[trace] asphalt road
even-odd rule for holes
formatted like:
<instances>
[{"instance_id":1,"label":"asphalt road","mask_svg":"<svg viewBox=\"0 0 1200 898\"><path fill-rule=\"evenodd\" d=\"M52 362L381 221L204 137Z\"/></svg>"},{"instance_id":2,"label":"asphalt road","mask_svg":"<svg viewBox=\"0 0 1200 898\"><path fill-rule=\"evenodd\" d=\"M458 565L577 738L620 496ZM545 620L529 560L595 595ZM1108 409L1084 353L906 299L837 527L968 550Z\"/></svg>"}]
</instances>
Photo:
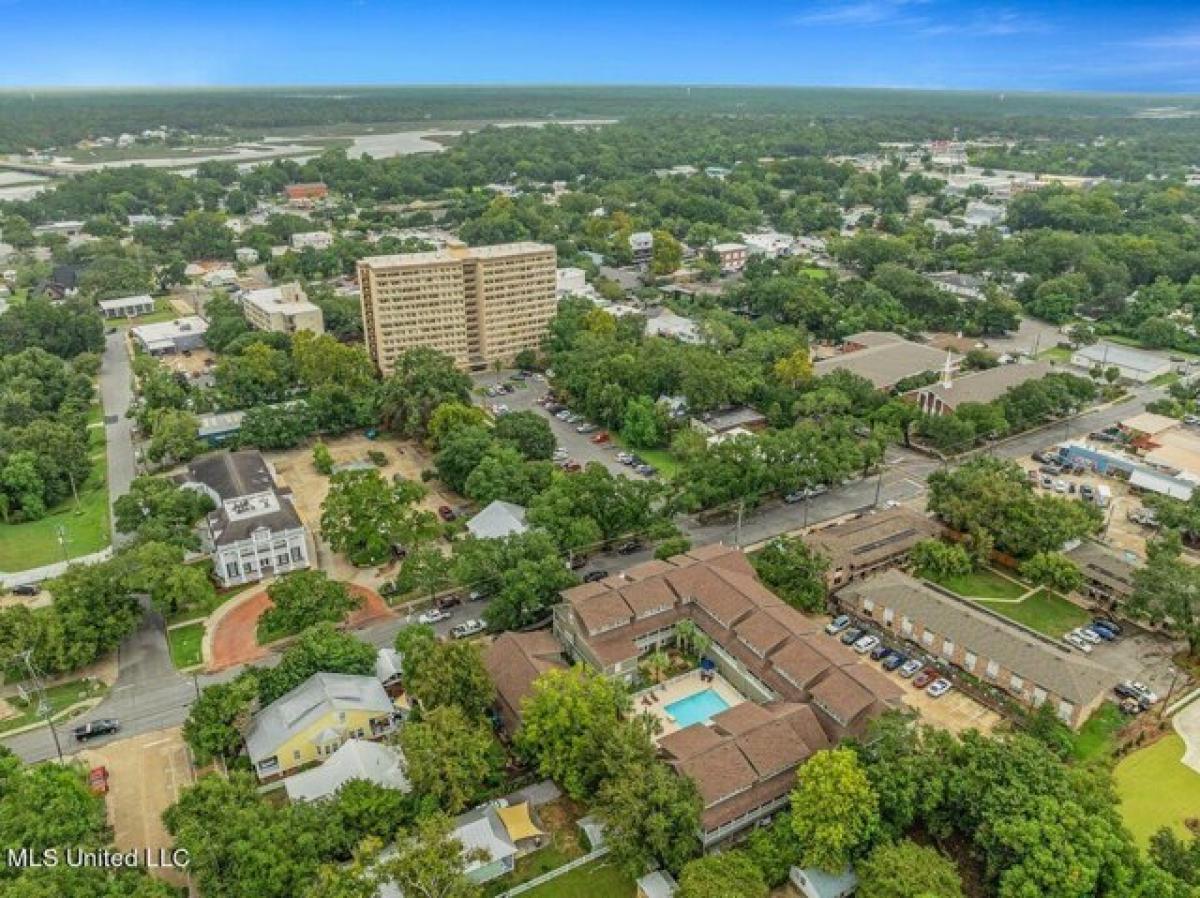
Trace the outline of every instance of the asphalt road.
<instances>
[{"instance_id":1,"label":"asphalt road","mask_svg":"<svg viewBox=\"0 0 1200 898\"><path fill-rule=\"evenodd\" d=\"M133 400L132 373L130 359L126 351L124 328L107 336L99 378L99 388L103 409L107 450L107 470L111 520L111 504L127 492L135 475L135 459L132 435L132 423L126 414ZM114 547L128 538L117 533L114 526L112 530Z\"/></svg>"},{"instance_id":2,"label":"asphalt road","mask_svg":"<svg viewBox=\"0 0 1200 898\"><path fill-rule=\"evenodd\" d=\"M927 475L942 466L940 462L900 448L892 448L882 475L848 483L806 503L790 505L775 501L745 514L740 529L732 518L702 525L695 517L680 521L681 527L697 546L721 542L746 546L828 520L871 509L877 502L912 500L924 494ZM108 716L122 720L122 733L94 744L182 724L198 688L236 676L237 667L215 675L181 676L170 663L161 616L148 613L139 630L119 647L119 677L109 696L78 722ZM1114 406L1091 411L1073 420L1029 432L982 450L1013 459L1054 443L1111 425L1140 412L1161 391L1144 387L1134 390L1130 398ZM55 745L49 729L45 728L1 740L28 763L55 757ZM555 433L580 462L596 458L627 474L628 469L613 462L609 453L555 421ZM602 569L613 574L652 557L651 547L629 555L595 554L579 573ZM355 632L362 640L378 647L391 645L397 632L415 620L415 616L378 622ZM434 628L442 635L466 619L481 616L486 603L466 603L451 610L451 617ZM505 402L513 410L527 407L540 410L535 401L539 392L532 388L484 402ZM68 734L70 726L59 726L64 755L79 749ZM274 654L261 663L273 665L279 658Z\"/></svg>"}]
</instances>

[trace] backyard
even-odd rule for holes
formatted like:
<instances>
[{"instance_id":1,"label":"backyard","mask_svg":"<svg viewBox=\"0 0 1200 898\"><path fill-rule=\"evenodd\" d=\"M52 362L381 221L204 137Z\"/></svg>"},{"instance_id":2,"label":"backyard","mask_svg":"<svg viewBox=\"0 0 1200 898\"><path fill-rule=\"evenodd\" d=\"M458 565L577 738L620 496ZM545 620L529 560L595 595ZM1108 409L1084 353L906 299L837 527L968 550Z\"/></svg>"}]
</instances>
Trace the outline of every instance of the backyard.
<instances>
[{"instance_id":1,"label":"backyard","mask_svg":"<svg viewBox=\"0 0 1200 898\"><path fill-rule=\"evenodd\" d=\"M39 520L15 524L0 524L0 571L16 572L95 552L106 547L110 543L106 459L103 426L89 429L93 467L87 480L79 486L79 508L72 497Z\"/></svg>"},{"instance_id":2,"label":"backyard","mask_svg":"<svg viewBox=\"0 0 1200 898\"><path fill-rule=\"evenodd\" d=\"M582 856L585 852L577 822L581 814L580 808L568 798L562 797L554 801L536 808L537 819L550 838L549 844L518 859L513 872L484 885L484 895L488 898L501 894L521 883L531 880ZM564 874L564 880L571 874Z\"/></svg>"},{"instance_id":3,"label":"backyard","mask_svg":"<svg viewBox=\"0 0 1200 898\"><path fill-rule=\"evenodd\" d=\"M672 479L679 471L679 462L667 448L649 449L631 449L618 432L614 430L610 434L614 445L640 456L644 461L657 469L662 477L666 479Z\"/></svg>"},{"instance_id":4,"label":"backyard","mask_svg":"<svg viewBox=\"0 0 1200 898\"><path fill-rule=\"evenodd\" d=\"M1072 743L1072 755L1076 760L1085 762L1110 757L1116 745L1116 734L1128 723L1128 719L1112 701L1105 701L1093 713L1074 736Z\"/></svg>"},{"instance_id":5,"label":"backyard","mask_svg":"<svg viewBox=\"0 0 1200 898\"><path fill-rule=\"evenodd\" d=\"M977 599L978 603L992 611L1056 639L1072 629L1085 625L1090 621L1089 615L1081 608L1049 590L1041 589L1026 598L1019 601Z\"/></svg>"},{"instance_id":6,"label":"backyard","mask_svg":"<svg viewBox=\"0 0 1200 898\"><path fill-rule=\"evenodd\" d=\"M972 598L988 598L1012 600L1020 598L1030 588L989 568L981 568L967 574L938 578L928 577L931 581L961 596Z\"/></svg>"},{"instance_id":7,"label":"backyard","mask_svg":"<svg viewBox=\"0 0 1200 898\"><path fill-rule=\"evenodd\" d=\"M182 669L198 666L202 661L201 644L204 632L204 624L200 622L194 622L171 628L166 632L172 661L177 668Z\"/></svg>"},{"instance_id":8,"label":"backyard","mask_svg":"<svg viewBox=\"0 0 1200 898\"><path fill-rule=\"evenodd\" d=\"M1187 836L1186 819L1200 817L1200 774L1183 765L1180 760L1184 753L1184 742L1178 734L1173 733L1161 740L1126 757L1117 765L1114 775L1123 818L1139 843L1146 845L1151 835L1163 826L1171 827L1179 836Z\"/></svg>"},{"instance_id":9,"label":"backyard","mask_svg":"<svg viewBox=\"0 0 1200 898\"><path fill-rule=\"evenodd\" d=\"M526 898L635 898L635 883L630 877L613 864L602 858L596 862L586 865L523 893Z\"/></svg>"}]
</instances>

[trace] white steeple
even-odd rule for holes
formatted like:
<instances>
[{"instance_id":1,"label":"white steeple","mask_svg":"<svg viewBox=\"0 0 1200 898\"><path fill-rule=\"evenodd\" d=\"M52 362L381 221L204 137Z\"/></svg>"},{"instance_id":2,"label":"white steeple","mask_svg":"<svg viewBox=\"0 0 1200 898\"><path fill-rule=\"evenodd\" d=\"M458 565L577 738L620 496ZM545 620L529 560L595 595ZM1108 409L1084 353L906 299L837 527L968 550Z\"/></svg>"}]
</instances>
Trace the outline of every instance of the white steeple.
<instances>
[{"instance_id":1,"label":"white steeple","mask_svg":"<svg viewBox=\"0 0 1200 898\"><path fill-rule=\"evenodd\" d=\"M942 387L949 390L953 384L952 378L953 374L953 360L952 353L948 348L946 359L943 370Z\"/></svg>"}]
</instances>

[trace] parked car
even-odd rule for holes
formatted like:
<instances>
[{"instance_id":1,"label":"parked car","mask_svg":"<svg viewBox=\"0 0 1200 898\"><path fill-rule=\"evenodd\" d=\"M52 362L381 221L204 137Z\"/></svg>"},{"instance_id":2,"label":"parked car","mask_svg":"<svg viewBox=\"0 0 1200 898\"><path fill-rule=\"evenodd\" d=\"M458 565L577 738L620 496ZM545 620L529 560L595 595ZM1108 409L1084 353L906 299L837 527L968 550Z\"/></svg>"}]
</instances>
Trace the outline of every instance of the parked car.
<instances>
[{"instance_id":1,"label":"parked car","mask_svg":"<svg viewBox=\"0 0 1200 898\"><path fill-rule=\"evenodd\" d=\"M938 678L931 683L927 688L927 694L932 698L939 698L949 692L952 688L952 684L947 680L943 678Z\"/></svg>"},{"instance_id":2,"label":"parked car","mask_svg":"<svg viewBox=\"0 0 1200 898\"><path fill-rule=\"evenodd\" d=\"M803 491L795 491L787 494L783 497L783 501L788 504L795 504L801 502L806 498L806 493Z\"/></svg>"},{"instance_id":3,"label":"parked car","mask_svg":"<svg viewBox=\"0 0 1200 898\"><path fill-rule=\"evenodd\" d=\"M568 473L574 473L582 470L582 466L578 461L568 459L566 463L562 464L562 470Z\"/></svg>"},{"instance_id":4,"label":"parked car","mask_svg":"<svg viewBox=\"0 0 1200 898\"><path fill-rule=\"evenodd\" d=\"M1053 488L1054 480L1050 475L1042 474L1040 482L1042 487L1046 489L1050 489Z\"/></svg>"},{"instance_id":5,"label":"parked car","mask_svg":"<svg viewBox=\"0 0 1200 898\"><path fill-rule=\"evenodd\" d=\"M882 659L881 666L885 671L894 671L910 661L906 656L898 652L893 652Z\"/></svg>"},{"instance_id":6,"label":"parked car","mask_svg":"<svg viewBox=\"0 0 1200 898\"><path fill-rule=\"evenodd\" d=\"M1080 485L1079 491L1081 498L1086 501L1092 501L1094 498L1095 492L1091 485L1087 484Z\"/></svg>"},{"instance_id":7,"label":"parked car","mask_svg":"<svg viewBox=\"0 0 1200 898\"><path fill-rule=\"evenodd\" d=\"M473 602L477 602L482 601L487 598L488 594L486 591L479 589L475 590L471 590L468 595L468 601Z\"/></svg>"},{"instance_id":8,"label":"parked car","mask_svg":"<svg viewBox=\"0 0 1200 898\"><path fill-rule=\"evenodd\" d=\"M1063 638L1067 643L1086 654L1090 654L1093 650L1091 644L1086 641L1080 636L1075 631L1064 634Z\"/></svg>"},{"instance_id":9,"label":"parked car","mask_svg":"<svg viewBox=\"0 0 1200 898\"><path fill-rule=\"evenodd\" d=\"M449 619L450 615L448 612L439 608L432 608L418 615L417 620L419 624L424 624L431 625Z\"/></svg>"},{"instance_id":10,"label":"parked car","mask_svg":"<svg viewBox=\"0 0 1200 898\"><path fill-rule=\"evenodd\" d=\"M657 469L648 464L645 464L636 466L635 471L639 474L646 477L654 477L657 473Z\"/></svg>"},{"instance_id":11,"label":"parked car","mask_svg":"<svg viewBox=\"0 0 1200 898\"><path fill-rule=\"evenodd\" d=\"M95 795L105 795L109 790L109 774L107 768L102 765L91 769L88 776L88 782L89 790Z\"/></svg>"},{"instance_id":12,"label":"parked car","mask_svg":"<svg viewBox=\"0 0 1200 898\"><path fill-rule=\"evenodd\" d=\"M1135 695L1150 705L1156 704L1160 698L1149 687L1142 683L1137 681L1127 681L1127 685L1134 691Z\"/></svg>"},{"instance_id":13,"label":"parked car","mask_svg":"<svg viewBox=\"0 0 1200 898\"><path fill-rule=\"evenodd\" d=\"M926 667L918 674L913 678L912 685L918 689L924 689L938 678L938 671L931 667Z\"/></svg>"},{"instance_id":14,"label":"parked car","mask_svg":"<svg viewBox=\"0 0 1200 898\"><path fill-rule=\"evenodd\" d=\"M879 639L872 635L867 635L862 637L854 643L853 647L856 652L860 654L866 654L874 650L879 644Z\"/></svg>"},{"instance_id":15,"label":"parked car","mask_svg":"<svg viewBox=\"0 0 1200 898\"><path fill-rule=\"evenodd\" d=\"M628 465L632 463L633 457L630 453L622 451L617 453L615 457L617 462L624 465Z\"/></svg>"},{"instance_id":16,"label":"parked car","mask_svg":"<svg viewBox=\"0 0 1200 898\"><path fill-rule=\"evenodd\" d=\"M40 587L36 584L20 584L11 589L13 595L30 597L40 594Z\"/></svg>"},{"instance_id":17,"label":"parked car","mask_svg":"<svg viewBox=\"0 0 1200 898\"><path fill-rule=\"evenodd\" d=\"M1093 619L1092 626L1097 626L1105 628L1117 636L1122 635L1123 631L1122 627L1114 621L1108 618L1098 617Z\"/></svg>"},{"instance_id":18,"label":"parked car","mask_svg":"<svg viewBox=\"0 0 1200 898\"><path fill-rule=\"evenodd\" d=\"M479 619L470 619L453 627L450 632L451 636L456 639L463 639L477 634L483 632L486 628L485 623Z\"/></svg>"},{"instance_id":19,"label":"parked car","mask_svg":"<svg viewBox=\"0 0 1200 898\"><path fill-rule=\"evenodd\" d=\"M462 605L462 597L456 594L439 597L436 604L439 609L446 609Z\"/></svg>"},{"instance_id":20,"label":"parked car","mask_svg":"<svg viewBox=\"0 0 1200 898\"><path fill-rule=\"evenodd\" d=\"M1084 632L1091 632L1098 636L1102 641L1107 642L1115 641L1118 637L1108 628L1098 625L1093 624L1086 627L1082 628Z\"/></svg>"},{"instance_id":21,"label":"parked car","mask_svg":"<svg viewBox=\"0 0 1200 898\"><path fill-rule=\"evenodd\" d=\"M596 434L590 439L593 444L604 444L610 441L611 438L609 432L603 431Z\"/></svg>"},{"instance_id":22,"label":"parked car","mask_svg":"<svg viewBox=\"0 0 1200 898\"><path fill-rule=\"evenodd\" d=\"M834 635L846 629L850 624L851 620L848 615L842 614L834 618L830 623L825 626L825 631L827 634Z\"/></svg>"},{"instance_id":23,"label":"parked car","mask_svg":"<svg viewBox=\"0 0 1200 898\"><path fill-rule=\"evenodd\" d=\"M449 522L455 520L456 514L450 506L446 505L441 505L438 509L439 516L445 521Z\"/></svg>"},{"instance_id":24,"label":"parked car","mask_svg":"<svg viewBox=\"0 0 1200 898\"><path fill-rule=\"evenodd\" d=\"M577 433L582 434L588 434L596 432L598 429L597 425L590 423L584 423L576 428Z\"/></svg>"},{"instance_id":25,"label":"parked car","mask_svg":"<svg viewBox=\"0 0 1200 898\"><path fill-rule=\"evenodd\" d=\"M562 461L569 458L569 453L567 449L559 446L554 452L552 458L556 461Z\"/></svg>"},{"instance_id":26,"label":"parked car","mask_svg":"<svg viewBox=\"0 0 1200 898\"><path fill-rule=\"evenodd\" d=\"M75 739L80 742L88 741L92 739L117 733L120 729L120 721L114 718L103 718L74 727L71 733Z\"/></svg>"},{"instance_id":27,"label":"parked car","mask_svg":"<svg viewBox=\"0 0 1200 898\"><path fill-rule=\"evenodd\" d=\"M923 666L921 661L917 659L912 659L904 662L898 671L901 677L906 678L911 678L921 670Z\"/></svg>"},{"instance_id":28,"label":"parked car","mask_svg":"<svg viewBox=\"0 0 1200 898\"><path fill-rule=\"evenodd\" d=\"M1046 474L1056 477L1061 474L1063 470L1063 466L1056 462L1050 462L1039 467L1039 473Z\"/></svg>"},{"instance_id":29,"label":"parked car","mask_svg":"<svg viewBox=\"0 0 1200 898\"><path fill-rule=\"evenodd\" d=\"M841 636L841 642L846 645L851 645L854 643L864 635L864 631L860 628L854 627L844 632Z\"/></svg>"},{"instance_id":30,"label":"parked car","mask_svg":"<svg viewBox=\"0 0 1200 898\"><path fill-rule=\"evenodd\" d=\"M1068 492L1068 485L1066 481L1060 479L1056 479L1053 484L1054 489L1056 493L1064 494Z\"/></svg>"},{"instance_id":31,"label":"parked car","mask_svg":"<svg viewBox=\"0 0 1200 898\"><path fill-rule=\"evenodd\" d=\"M589 572L582 577L583 581L588 583L595 582L605 579L608 575L608 570L595 570Z\"/></svg>"},{"instance_id":32,"label":"parked car","mask_svg":"<svg viewBox=\"0 0 1200 898\"><path fill-rule=\"evenodd\" d=\"M1136 698L1128 697L1121 700L1119 707L1122 713L1132 716L1139 714L1146 710L1146 706Z\"/></svg>"},{"instance_id":33,"label":"parked car","mask_svg":"<svg viewBox=\"0 0 1200 898\"><path fill-rule=\"evenodd\" d=\"M629 555L634 553L642 548L642 543L638 540L629 540L622 544L617 549L617 553L620 555Z\"/></svg>"},{"instance_id":34,"label":"parked car","mask_svg":"<svg viewBox=\"0 0 1200 898\"><path fill-rule=\"evenodd\" d=\"M588 562L587 556L582 555L572 557L568 564L569 569L574 570L578 570L584 567Z\"/></svg>"},{"instance_id":35,"label":"parked car","mask_svg":"<svg viewBox=\"0 0 1200 898\"><path fill-rule=\"evenodd\" d=\"M1081 627L1072 631L1086 641L1094 645L1098 645L1102 642L1102 638L1096 633L1087 628Z\"/></svg>"},{"instance_id":36,"label":"parked car","mask_svg":"<svg viewBox=\"0 0 1200 898\"><path fill-rule=\"evenodd\" d=\"M893 652L889 647L881 643L871 650L870 655L872 661L879 661Z\"/></svg>"}]
</instances>

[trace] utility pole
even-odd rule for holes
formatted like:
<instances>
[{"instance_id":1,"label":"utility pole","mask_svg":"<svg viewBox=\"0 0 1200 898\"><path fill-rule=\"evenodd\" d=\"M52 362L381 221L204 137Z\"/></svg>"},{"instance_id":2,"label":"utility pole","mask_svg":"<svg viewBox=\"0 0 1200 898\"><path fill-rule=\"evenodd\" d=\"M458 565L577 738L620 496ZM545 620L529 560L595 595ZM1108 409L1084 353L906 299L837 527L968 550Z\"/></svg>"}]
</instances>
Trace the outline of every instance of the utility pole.
<instances>
[{"instance_id":1,"label":"utility pole","mask_svg":"<svg viewBox=\"0 0 1200 898\"><path fill-rule=\"evenodd\" d=\"M735 534L735 548L741 548L741 538L745 504L744 497L739 499L738 510Z\"/></svg>"},{"instance_id":2,"label":"utility pole","mask_svg":"<svg viewBox=\"0 0 1200 898\"><path fill-rule=\"evenodd\" d=\"M67 549L67 538L65 528L63 525L58 525L56 528L57 539L62 550L64 562L69 562L69 557Z\"/></svg>"},{"instance_id":3,"label":"utility pole","mask_svg":"<svg viewBox=\"0 0 1200 898\"><path fill-rule=\"evenodd\" d=\"M21 653L20 657L28 671L31 683L38 695L38 714L46 719L54 742L59 763L63 763L63 756L61 746L53 719L52 709L47 700L44 685L32 661L32 650L28 649Z\"/></svg>"},{"instance_id":4,"label":"utility pole","mask_svg":"<svg viewBox=\"0 0 1200 898\"><path fill-rule=\"evenodd\" d=\"M884 472L884 464L881 462L877 479L876 489L874 499L873 507L878 508L881 496L882 480Z\"/></svg>"}]
</instances>

